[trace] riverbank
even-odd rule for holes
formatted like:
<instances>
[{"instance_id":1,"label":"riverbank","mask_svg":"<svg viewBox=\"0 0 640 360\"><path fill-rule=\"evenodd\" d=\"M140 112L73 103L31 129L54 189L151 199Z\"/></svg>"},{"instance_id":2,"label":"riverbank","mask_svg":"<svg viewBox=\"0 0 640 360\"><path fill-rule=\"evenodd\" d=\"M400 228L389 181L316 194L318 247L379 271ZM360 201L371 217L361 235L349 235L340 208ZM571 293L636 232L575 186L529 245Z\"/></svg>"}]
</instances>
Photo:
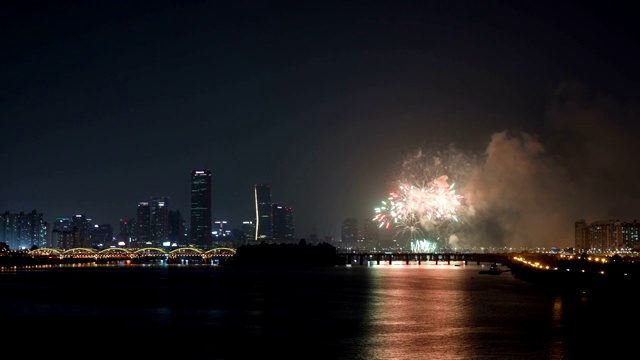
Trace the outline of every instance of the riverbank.
<instances>
[{"instance_id":1,"label":"riverbank","mask_svg":"<svg viewBox=\"0 0 640 360\"><path fill-rule=\"evenodd\" d=\"M589 293L593 294L626 291L633 291L640 283L640 262L626 261L618 255L608 258L599 258L584 256L574 257L514 258L508 265L515 278L534 284L538 287L559 292Z\"/></svg>"},{"instance_id":2,"label":"riverbank","mask_svg":"<svg viewBox=\"0 0 640 360\"><path fill-rule=\"evenodd\" d=\"M93 258L70 258L62 259L58 257L42 257L38 256L34 257L30 256L0 256L0 268L7 267L23 267L30 266L53 265L69 264L92 263L97 261Z\"/></svg>"}]
</instances>

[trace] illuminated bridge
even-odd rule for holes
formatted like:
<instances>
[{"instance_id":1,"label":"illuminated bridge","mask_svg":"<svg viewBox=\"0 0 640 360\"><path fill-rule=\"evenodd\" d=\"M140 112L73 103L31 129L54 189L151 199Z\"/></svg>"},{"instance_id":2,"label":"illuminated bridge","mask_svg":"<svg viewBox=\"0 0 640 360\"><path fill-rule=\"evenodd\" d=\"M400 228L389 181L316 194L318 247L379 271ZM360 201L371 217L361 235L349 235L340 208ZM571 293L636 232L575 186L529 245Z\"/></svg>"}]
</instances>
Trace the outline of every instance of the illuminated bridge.
<instances>
[{"instance_id":1,"label":"illuminated bridge","mask_svg":"<svg viewBox=\"0 0 640 360\"><path fill-rule=\"evenodd\" d=\"M173 249L167 249L156 247L148 247L146 248L111 248L100 250L92 248L74 248L65 250L54 248L41 248L28 251L29 256L33 259L49 260L53 263L73 263L94 262L100 264L113 262L140 263L193 264L216 264L225 259L231 258L236 252L235 248L222 247L205 250L191 247L185 247ZM461 262L465 264L470 262L479 264L483 262L500 262L507 263L513 254L485 253L422 253L400 252L338 252L338 256L344 258L344 264L353 265L386 264L402 263L409 264L443 263L448 264Z\"/></svg>"},{"instance_id":2,"label":"illuminated bridge","mask_svg":"<svg viewBox=\"0 0 640 360\"><path fill-rule=\"evenodd\" d=\"M232 257L235 253L237 249L223 247L206 250L189 247L178 248L169 250L156 247L149 247L145 248L111 248L100 250L89 248L74 248L65 250L53 248L41 248L29 251L29 255L36 258L42 258L59 259L63 262L73 262L94 261L97 263L103 263L124 261L133 263L156 262L165 262L171 264L192 264L196 263L211 264L224 258Z\"/></svg>"}]
</instances>

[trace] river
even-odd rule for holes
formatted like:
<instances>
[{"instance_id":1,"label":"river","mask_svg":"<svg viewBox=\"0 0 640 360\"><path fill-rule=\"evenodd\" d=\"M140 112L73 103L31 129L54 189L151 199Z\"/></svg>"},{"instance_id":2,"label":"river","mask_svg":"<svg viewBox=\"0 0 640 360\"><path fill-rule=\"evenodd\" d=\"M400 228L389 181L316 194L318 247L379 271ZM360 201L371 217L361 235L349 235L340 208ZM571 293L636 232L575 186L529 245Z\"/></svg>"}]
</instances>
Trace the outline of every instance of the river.
<instances>
[{"instance_id":1,"label":"river","mask_svg":"<svg viewBox=\"0 0 640 360\"><path fill-rule=\"evenodd\" d=\"M304 269L249 269L208 265L73 265L8 268L0 270L0 317L3 345L34 356L57 354L66 359L88 359L103 356L114 358L187 357L197 359L575 359L593 356L601 351L611 355L629 346L626 341L634 338L625 325L638 320L636 299L592 299L578 295L569 296L546 291L505 273L498 275L479 274L488 264L394 264L324 267Z\"/></svg>"}]
</instances>

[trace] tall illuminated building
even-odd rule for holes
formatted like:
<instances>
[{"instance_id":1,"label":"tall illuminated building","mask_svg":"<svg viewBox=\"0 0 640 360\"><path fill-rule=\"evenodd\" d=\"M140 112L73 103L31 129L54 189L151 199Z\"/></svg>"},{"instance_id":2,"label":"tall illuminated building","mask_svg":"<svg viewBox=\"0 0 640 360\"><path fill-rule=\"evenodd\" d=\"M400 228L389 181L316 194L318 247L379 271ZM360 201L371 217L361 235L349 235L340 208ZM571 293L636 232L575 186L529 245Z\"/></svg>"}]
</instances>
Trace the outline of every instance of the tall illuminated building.
<instances>
[{"instance_id":1,"label":"tall illuminated building","mask_svg":"<svg viewBox=\"0 0 640 360\"><path fill-rule=\"evenodd\" d=\"M254 187L254 193L256 217L256 224L255 241L261 241L263 240L268 241L272 239L272 208L270 188L269 184L256 184Z\"/></svg>"},{"instance_id":2,"label":"tall illuminated building","mask_svg":"<svg viewBox=\"0 0 640 360\"><path fill-rule=\"evenodd\" d=\"M203 170L193 170L191 173L191 213L190 236L191 242L197 246L206 248L211 246L212 220L212 212L211 193L212 185L211 172L208 168Z\"/></svg>"}]
</instances>

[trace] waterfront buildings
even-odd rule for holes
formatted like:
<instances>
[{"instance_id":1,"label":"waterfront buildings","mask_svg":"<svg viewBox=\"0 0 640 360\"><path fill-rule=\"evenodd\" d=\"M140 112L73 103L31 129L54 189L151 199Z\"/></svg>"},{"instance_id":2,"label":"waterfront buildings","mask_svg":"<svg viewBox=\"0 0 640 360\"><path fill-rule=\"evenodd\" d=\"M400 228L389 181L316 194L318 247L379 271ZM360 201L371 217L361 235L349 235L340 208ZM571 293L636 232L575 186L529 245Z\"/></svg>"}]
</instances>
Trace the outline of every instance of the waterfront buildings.
<instances>
[{"instance_id":1,"label":"waterfront buildings","mask_svg":"<svg viewBox=\"0 0 640 360\"><path fill-rule=\"evenodd\" d=\"M254 242L259 243L263 241L277 243L289 243L294 242L295 232L294 216L292 208L281 204L272 202L271 197L271 189L269 184L264 183L254 185L255 215L254 236L250 237ZM244 230L250 229L252 223L244 223Z\"/></svg>"},{"instance_id":2,"label":"waterfront buildings","mask_svg":"<svg viewBox=\"0 0 640 360\"><path fill-rule=\"evenodd\" d=\"M588 224L583 218L575 223L575 248L577 253L588 252L599 252L614 251L626 249L636 251L640 250L640 241L639 236L640 224L635 220L632 222L625 222L618 220L612 220L596 221Z\"/></svg>"},{"instance_id":3,"label":"waterfront buildings","mask_svg":"<svg viewBox=\"0 0 640 360\"><path fill-rule=\"evenodd\" d=\"M91 219L82 214L76 214L69 217L60 217L55 220L51 234L51 240L49 246L62 249L66 249L82 247L95 247L104 240L105 232L107 237L109 236L109 229L111 225L107 224L99 225L94 225Z\"/></svg>"},{"instance_id":4,"label":"waterfront buildings","mask_svg":"<svg viewBox=\"0 0 640 360\"><path fill-rule=\"evenodd\" d=\"M48 227L48 223L43 220L43 213L38 213L35 209L28 213L21 212L19 213L11 213L7 211L4 213L0 214L0 242L6 243L10 249L28 249L34 246L39 247L44 247L48 245L47 237Z\"/></svg>"}]
</instances>

